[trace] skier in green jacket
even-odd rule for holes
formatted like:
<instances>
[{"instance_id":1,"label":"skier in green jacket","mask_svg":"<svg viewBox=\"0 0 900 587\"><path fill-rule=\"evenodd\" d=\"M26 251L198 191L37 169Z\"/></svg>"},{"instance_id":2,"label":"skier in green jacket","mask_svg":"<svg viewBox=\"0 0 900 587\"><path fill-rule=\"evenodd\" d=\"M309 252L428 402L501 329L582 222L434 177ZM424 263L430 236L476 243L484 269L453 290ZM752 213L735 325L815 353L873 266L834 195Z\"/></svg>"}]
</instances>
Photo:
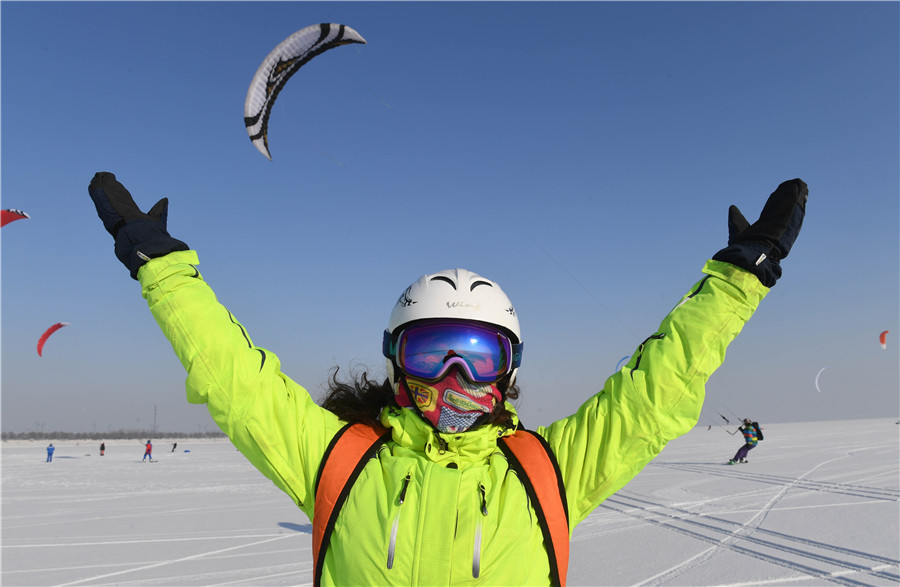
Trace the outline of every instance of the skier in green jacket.
<instances>
[{"instance_id":1,"label":"skier in green jacket","mask_svg":"<svg viewBox=\"0 0 900 587\"><path fill-rule=\"evenodd\" d=\"M98 172L88 190L105 227L115 239L115 253L141 285L148 307L188 373L186 388L189 403L206 403L212 417L243 455L313 519L317 476L330 442L348 422L378 423L390 431L390 439L365 463L336 519L317 582L330 585L544 585L566 579L555 575L533 504L498 446L498 438L512 434L520 423L511 401L520 393L515 381L524 343L514 307L498 284L462 269L423 275L402 293L390 316L384 339L388 377L381 383L364 374L348 384L331 377L332 390L320 407L304 388L282 373L278 357L253 343L243 326L218 300L197 269L198 255L166 232L167 198L143 213L113 173ZM536 429L556 458L563 483L570 533L602 502L625 485L672 440L695 426L703 403L705 381L722 362L727 348L781 274L780 261L789 253L802 225L808 192L805 182L796 179L783 182L769 197L758 220L751 225L734 205L728 211L728 245L706 262L702 279L692 286L623 367L572 415Z\"/></svg>"}]
</instances>

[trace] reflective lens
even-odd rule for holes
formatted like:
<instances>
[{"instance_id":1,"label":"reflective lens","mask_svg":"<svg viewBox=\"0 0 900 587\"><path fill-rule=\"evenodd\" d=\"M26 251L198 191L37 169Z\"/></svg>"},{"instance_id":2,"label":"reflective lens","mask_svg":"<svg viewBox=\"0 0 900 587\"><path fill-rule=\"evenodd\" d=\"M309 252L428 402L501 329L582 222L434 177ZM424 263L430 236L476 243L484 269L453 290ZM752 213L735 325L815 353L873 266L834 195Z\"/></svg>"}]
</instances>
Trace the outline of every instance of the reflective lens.
<instances>
[{"instance_id":1,"label":"reflective lens","mask_svg":"<svg viewBox=\"0 0 900 587\"><path fill-rule=\"evenodd\" d=\"M454 364L459 365L471 381L482 383L495 382L520 364L522 344L512 344L508 337L497 329L471 322L430 321L413 325L401 332L394 348L386 336L384 352L387 357L394 357L399 367L410 376L428 380L439 379Z\"/></svg>"}]
</instances>

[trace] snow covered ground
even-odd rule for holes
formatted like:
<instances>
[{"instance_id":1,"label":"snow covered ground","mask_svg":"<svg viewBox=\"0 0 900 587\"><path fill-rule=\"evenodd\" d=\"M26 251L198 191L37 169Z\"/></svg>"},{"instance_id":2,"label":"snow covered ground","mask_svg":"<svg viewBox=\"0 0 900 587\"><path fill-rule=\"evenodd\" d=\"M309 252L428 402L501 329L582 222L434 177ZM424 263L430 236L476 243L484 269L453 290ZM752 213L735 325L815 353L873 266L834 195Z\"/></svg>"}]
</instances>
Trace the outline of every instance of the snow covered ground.
<instances>
[{"instance_id":1,"label":"snow covered ground","mask_svg":"<svg viewBox=\"0 0 900 587\"><path fill-rule=\"evenodd\" d=\"M742 441L718 428L699 427L673 443L631 483L603 504L575 530L571 546L569 585L900 585L900 426L890 419L764 425L765 440L749 454L750 464L726 465ZM155 463L141 463L144 439L106 442L106 456L99 457L99 443L57 442L53 463L46 463L45 442L3 442L2 454L2 584L6 586L47 585L301 585L311 584L310 522L289 499L252 468L227 441L179 440L175 453L165 440L154 444Z\"/></svg>"}]
</instances>

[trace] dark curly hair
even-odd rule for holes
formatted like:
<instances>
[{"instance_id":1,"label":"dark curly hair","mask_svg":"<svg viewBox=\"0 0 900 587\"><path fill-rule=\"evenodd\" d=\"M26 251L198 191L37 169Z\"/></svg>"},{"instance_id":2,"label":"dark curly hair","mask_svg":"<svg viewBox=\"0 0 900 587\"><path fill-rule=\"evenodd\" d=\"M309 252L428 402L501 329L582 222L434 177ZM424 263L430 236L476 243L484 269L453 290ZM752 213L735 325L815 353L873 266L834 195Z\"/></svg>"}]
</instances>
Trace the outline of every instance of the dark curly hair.
<instances>
[{"instance_id":1,"label":"dark curly hair","mask_svg":"<svg viewBox=\"0 0 900 587\"><path fill-rule=\"evenodd\" d=\"M391 406L398 407L391 382L386 378L381 383L369 378L367 371L363 370L351 375L352 381L344 382L338 379L339 367L334 366L329 376L326 393L320 405L334 413L343 420L354 423L378 424L380 414L385 407ZM503 425L511 421L512 413L500 402L483 423ZM520 389L517 385L509 385L509 375L500 380L497 385L505 399L514 400L519 399Z\"/></svg>"}]
</instances>

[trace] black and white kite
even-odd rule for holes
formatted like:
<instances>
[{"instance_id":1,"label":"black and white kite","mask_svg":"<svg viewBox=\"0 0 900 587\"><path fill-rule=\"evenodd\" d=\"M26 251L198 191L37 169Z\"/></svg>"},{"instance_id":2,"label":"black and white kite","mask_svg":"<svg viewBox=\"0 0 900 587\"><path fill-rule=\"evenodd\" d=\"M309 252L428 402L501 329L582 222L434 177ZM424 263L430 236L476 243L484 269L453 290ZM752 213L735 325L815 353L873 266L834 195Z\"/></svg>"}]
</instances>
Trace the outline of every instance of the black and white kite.
<instances>
[{"instance_id":1,"label":"black and white kite","mask_svg":"<svg viewBox=\"0 0 900 587\"><path fill-rule=\"evenodd\" d=\"M298 69L315 57L337 46L356 43L365 44L366 40L353 29L345 25L323 23L304 28L292 34L273 49L265 58L252 79L245 101L244 112L244 121L251 140L258 150L271 161L267 135L269 117L276 98L286 83Z\"/></svg>"}]
</instances>

